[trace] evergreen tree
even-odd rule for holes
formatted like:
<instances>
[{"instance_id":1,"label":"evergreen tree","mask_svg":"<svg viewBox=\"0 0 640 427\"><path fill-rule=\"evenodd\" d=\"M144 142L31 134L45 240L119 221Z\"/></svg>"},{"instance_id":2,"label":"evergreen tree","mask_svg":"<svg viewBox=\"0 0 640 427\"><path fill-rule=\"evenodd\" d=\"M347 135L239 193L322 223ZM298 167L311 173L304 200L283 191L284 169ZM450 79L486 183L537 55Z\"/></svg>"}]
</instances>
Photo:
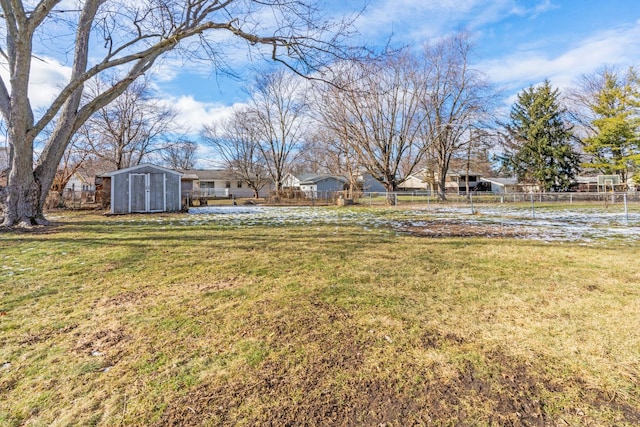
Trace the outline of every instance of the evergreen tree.
<instances>
[{"instance_id":1,"label":"evergreen tree","mask_svg":"<svg viewBox=\"0 0 640 427\"><path fill-rule=\"evenodd\" d=\"M552 88L548 79L542 85L525 89L519 94L510 114L510 122L507 127L512 149L507 157L510 170L515 173L520 181L539 185L543 191L567 191L578 169L579 157L572 145L573 134L570 126L564 121L565 110L559 103L559 91Z\"/></svg>"},{"instance_id":2,"label":"evergreen tree","mask_svg":"<svg viewBox=\"0 0 640 427\"><path fill-rule=\"evenodd\" d=\"M602 84L598 91L592 95L588 106L593 114L593 118L590 123L593 134L583 140L585 153L592 155L591 159L585 166L595 168L606 174L617 174L621 176L622 183L626 181L628 172L637 168L640 163L640 139L638 133L640 126L638 115L640 92L640 82L635 70L631 67L625 76L621 77L614 71L606 70L602 75Z\"/></svg>"}]
</instances>

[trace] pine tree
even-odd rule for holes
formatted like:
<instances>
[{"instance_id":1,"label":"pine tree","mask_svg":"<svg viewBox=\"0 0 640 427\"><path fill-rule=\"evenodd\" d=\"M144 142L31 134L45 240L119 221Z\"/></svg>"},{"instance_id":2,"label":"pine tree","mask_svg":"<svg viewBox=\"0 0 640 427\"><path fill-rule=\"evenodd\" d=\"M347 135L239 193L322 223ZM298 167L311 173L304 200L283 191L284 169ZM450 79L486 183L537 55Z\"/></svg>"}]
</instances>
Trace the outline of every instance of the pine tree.
<instances>
[{"instance_id":1,"label":"pine tree","mask_svg":"<svg viewBox=\"0 0 640 427\"><path fill-rule=\"evenodd\" d=\"M638 132L640 125L638 115L640 92L640 83L635 71L632 67L623 78L615 72L606 70L602 75L603 80L602 87L594 94L589 107L595 116L590 125L594 131L593 135L584 139L584 151L592 156L591 161L584 166L595 168L606 174L617 174L621 176L622 183L626 181L628 172L637 168L640 163L640 139Z\"/></svg>"},{"instance_id":2,"label":"pine tree","mask_svg":"<svg viewBox=\"0 0 640 427\"><path fill-rule=\"evenodd\" d=\"M510 114L510 122L507 126L507 130L510 137L513 150L507 157L510 169L515 173L520 181L539 185L543 191L567 191L578 169L579 163L579 157L572 145L573 134L563 117L566 113L565 109L561 107L559 100L559 91L552 88L548 79L542 85L525 89L519 94Z\"/></svg>"}]
</instances>

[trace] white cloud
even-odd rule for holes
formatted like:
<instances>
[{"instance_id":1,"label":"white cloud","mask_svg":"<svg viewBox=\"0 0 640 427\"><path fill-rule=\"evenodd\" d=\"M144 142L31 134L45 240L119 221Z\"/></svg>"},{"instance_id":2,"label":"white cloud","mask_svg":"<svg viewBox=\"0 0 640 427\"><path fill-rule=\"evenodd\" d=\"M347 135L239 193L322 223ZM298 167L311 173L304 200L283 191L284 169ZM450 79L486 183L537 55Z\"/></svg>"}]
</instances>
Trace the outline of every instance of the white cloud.
<instances>
[{"instance_id":1,"label":"white cloud","mask_svg":"<svg viewBox=\"0 0 640 427\"><path fill-rule=\"evenodd\" d=\"M551 0L544 0L530 7L515 5L512 11L513 14L521 16L528 16L533 19L542 14L551 10L556 9L560 6L553 4Z\"/></svg>"},{"instance_id":2,"label":"white cloud","mask_svg":"<svg viewBox=\"0 0 640 427\"><path fill-rule=\"evenodd\" d=\"M238 107L238 105L226 105L215 103L202 102L197 100L191 95L184 95L177 98L169 97L165 98L165 102L178 111L178 123L188 134L196 136L202 130L203 126L212 124L214 122L222 120L230 116L233 109Z\"/></svg>"},{"instance_id":3,"label":"white cloud","mask_svg":"<svg viewBox=\"0 0 640 427\"><path fill-rule=\"evenodd\" d=\"M55 59L43 56L39 56L32 59L31 72L29 86L29 96L32 107L35 110L46 108L60 91L62 87L68 83L71 75L71 71L70 67L65 66ZM4 60L0 65L0 75L6 84L9 91L11 91L8 67Z\"/></svg>"},{"instance_id":4,"label":"white cloud","mask_svg":"<svg viewBox=\"0 0 640 427\"><path fill-rule=\"evenodd\" d=\"M395 37L399 37L401 42L411 42L420 43L427 40L445 36L449 33L463 29L474 31L486 25L497 23L511 16L517 16L534 18L550 10L557 8L550 0L543 0L532 5L522 6L518 0L435 0L428 2L421 0L381 0L370 4L367 10L357 24L364 36L379 40L384 33L393 31Z\"/></svg>"},{"instance_id":5,"label":"white cloud","mask_svg":"<svg viewBox=\"0 0 640 427\"><path fill-rule=\"evenodd\" d=\"M640 21L634 25L620 27L598 33L571 47L562 54L552 57L541 47L534 49L524 49L504 57L483 62L478 66L496 82L515 89L538 83L546 78L550 79L555 86L564 87L571 85L574 80L583 74L591 72L606 64L610 65L629 66L635 64L629 63L630 59L640 57L640 46L637 42L640 37Z\"/></svg>"}]
</instances>

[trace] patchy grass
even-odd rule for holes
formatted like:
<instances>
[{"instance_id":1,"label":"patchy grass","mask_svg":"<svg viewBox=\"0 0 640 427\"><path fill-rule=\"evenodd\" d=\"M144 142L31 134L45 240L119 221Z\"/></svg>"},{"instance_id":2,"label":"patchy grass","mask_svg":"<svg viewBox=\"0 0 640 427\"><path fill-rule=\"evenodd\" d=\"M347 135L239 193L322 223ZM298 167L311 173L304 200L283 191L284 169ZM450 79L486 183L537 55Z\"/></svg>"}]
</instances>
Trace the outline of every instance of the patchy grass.
<instances>
[{"instance_id":1,"label":"patchy grass","mask_svg":"<svg viewBox=\"0 0 640 427\"><path fill-rule=\"evenodd\" d=\"M36 233L0 232L0 425L415 425L638 425L640 421L640 273L637 268L640 248L615 240L594 246L498 238L422 238L379 227L364 228L357 220L314 224L227 226L223 223L184 220L184 216L135 216L106 218L90 213L69 213L56 217L57 225ZM394 211L376 210L375 216L401 215Z\"/></svg>"}]
</instances>

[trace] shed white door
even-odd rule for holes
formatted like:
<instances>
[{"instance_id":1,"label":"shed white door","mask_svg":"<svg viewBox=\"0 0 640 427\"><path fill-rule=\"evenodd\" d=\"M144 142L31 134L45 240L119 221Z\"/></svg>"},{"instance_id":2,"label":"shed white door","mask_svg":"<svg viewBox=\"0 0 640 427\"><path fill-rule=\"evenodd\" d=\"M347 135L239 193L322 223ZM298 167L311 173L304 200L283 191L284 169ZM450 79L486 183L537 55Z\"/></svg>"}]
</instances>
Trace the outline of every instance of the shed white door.
<instances>
[{"instance_id":1,"label":"shed white door","mask_svg":"<svg viewBox=\"0 0 640 427\"><path fill-rule=\"evenodd\" d=\"M166 182L164 173L149 173L145 174L129 174L129 212L162 212L166 210Z\"/></svg>"}]
</instances>

